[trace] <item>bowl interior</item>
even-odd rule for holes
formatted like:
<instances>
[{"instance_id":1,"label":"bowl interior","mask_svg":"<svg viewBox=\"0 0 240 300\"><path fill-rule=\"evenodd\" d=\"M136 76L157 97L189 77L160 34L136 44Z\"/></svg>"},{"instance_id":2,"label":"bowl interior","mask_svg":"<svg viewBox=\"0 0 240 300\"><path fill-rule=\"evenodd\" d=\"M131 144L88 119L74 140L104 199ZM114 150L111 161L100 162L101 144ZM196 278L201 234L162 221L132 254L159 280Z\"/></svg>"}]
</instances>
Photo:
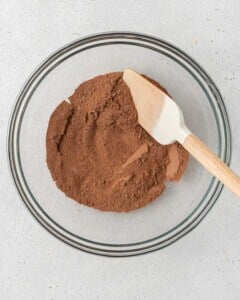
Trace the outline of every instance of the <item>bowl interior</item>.
<instances>
[{"instance_id":1,"label":"bowl interior","mask_svg":"<svg viewBox=\"0 0 240 300\"><path fill-rule=\"evenodd\" d=\"M192 74L171 57L151 49L129 44L111 44L101 45L73 53L59 62L42 77L36 83L35 87L28 99L22 119L21 127L19 133L19 155L24 179L34 199L46 214L55 222L65 229L73 234L92 241L110 244L123 244L136 243L151 239L164 234L177 226L189 217L205 196L213 177L201 167L195 160L191 158L187 169L180 182L170 184L162 196L144 208L128 213L105 213L78 204L64 195L56 186L52 179L46 163L45 137L50 115L58 104L72 94L77 86L82 82L95 76L109 72L121 71L129 67L156 80L164 86L182 109L187 125L195 133L217 154L219 150L219 132L215 112L204 91Z\"/></svg>"}]
</instances>

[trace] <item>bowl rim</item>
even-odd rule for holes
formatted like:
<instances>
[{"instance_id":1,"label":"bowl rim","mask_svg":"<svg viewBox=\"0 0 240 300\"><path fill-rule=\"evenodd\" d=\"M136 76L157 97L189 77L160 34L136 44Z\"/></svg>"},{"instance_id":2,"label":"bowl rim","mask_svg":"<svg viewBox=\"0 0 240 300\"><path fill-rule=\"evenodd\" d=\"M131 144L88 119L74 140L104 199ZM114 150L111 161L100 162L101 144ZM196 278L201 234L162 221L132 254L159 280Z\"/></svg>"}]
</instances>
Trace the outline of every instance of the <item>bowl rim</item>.
<instances>
[{"instance_id":1,"label":"bowl rim","mask_svg":"<svg viewBox=\"0 0 240 300\"><path fill-rule=\"evenodd\" d=\"M123 244L110 244L92 241L75 235L62 227L53 220L46 213L44 218L38 209L42 210L40 205L36 201L37 209L33 204L29 198L35 199L31 192L28 196L22 185L22 180L19 176L18 162L18 152L14 141L16 128L20 133L20 128L15 126L19 117L18 114L27 92L46 66L51 65L59 55L63 55L76 47L106 40L131 40L140 42L145 42L160 47L164 46L171 52L175 53L189 65L195 69L208 86L209 90L213 95L217 103L221 116L224 127L225 148L221 150L221 135L219 135L220 141L219 148L219 156L229 165L231 158L231 131L228 116L224 102L220 93L214 82L198 63L187 54L174 45L156 37L139 33L126 31L114 31L112 32L105 32L86 36L73 41L60 48L48 56L32 73L26 81L21 90L15 102L8 125L7 144L8 164L13 181L18 193L28 209L37 221L48 231L67 244L89 253L105 256L118 257L133 256L151 252L166 247L182 237L195 228L206 215L217 200L222 190L223 186L220 182L213 178L203 198L190 215L172 229L161 235L148 240L135 243ZM215 184L215 188L208 202L186 227L162 241L157 241L161 237L166 235L188 219L203 201L205 197L211 189ZM63 234L61 230L65 231L74 237L78 238L81 242L75 240ZM59 231L54 228L54 224L59 226ZM203 90L205 88L198 82ZM48 223L45 218L52 222ZM83 51L90 48L86 47ZM98 43L96 47L101 46ZM157 243L151 243L156 241Z\"/></svg>"}]
</instances>

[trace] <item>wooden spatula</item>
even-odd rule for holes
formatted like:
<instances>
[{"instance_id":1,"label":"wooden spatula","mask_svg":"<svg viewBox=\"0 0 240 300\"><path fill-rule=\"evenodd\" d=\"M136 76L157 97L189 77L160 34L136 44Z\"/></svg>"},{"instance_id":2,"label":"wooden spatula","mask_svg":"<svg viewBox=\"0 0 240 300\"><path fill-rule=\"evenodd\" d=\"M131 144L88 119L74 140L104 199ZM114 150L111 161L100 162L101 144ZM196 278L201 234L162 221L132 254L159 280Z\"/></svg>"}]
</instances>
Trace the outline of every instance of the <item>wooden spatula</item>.
<instances>
[{"instance_id":1,"label":"wooden spatula","mask_svg":"<svg viewBox=\"0 0 240 300\"><path fill-rule=\"evenodd\" d=\"M182 112L176 103L166 94L140 75L130 69L126 69L123 74L123 79L128 86L132 95L138 115L138 119L139 123L155 140L164 145L170 144L177 141L196 159L211 173L216 177L239 197L240 197L240 178L225 164L195 135L186 127Z\"/></svg>"}]
</instances>

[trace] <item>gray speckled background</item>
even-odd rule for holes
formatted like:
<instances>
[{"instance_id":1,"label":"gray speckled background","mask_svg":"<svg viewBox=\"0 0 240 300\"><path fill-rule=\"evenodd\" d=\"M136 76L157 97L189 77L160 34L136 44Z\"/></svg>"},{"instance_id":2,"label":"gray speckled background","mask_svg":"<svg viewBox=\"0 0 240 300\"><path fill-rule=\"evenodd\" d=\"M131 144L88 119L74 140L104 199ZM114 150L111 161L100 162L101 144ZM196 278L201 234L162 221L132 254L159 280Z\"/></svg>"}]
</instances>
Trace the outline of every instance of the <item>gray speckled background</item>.
<instances>
[{"instance_id":1,"label":"gray speckled background","mask_svg":"<svg viewBox=\"0 0 240 300\"><path fill-rule=\"evenodd\" d=\"M0 299L121 299L239 299L240 285L240 201L228 191L224 190L215 206L204 221L192 232L176 243L158 252L133 258L121 259L108 259L86 254L67 246L46 232L32 217L23 205L12 184L7 166L5 146L8 120L15 98L26 78L44 58L59 47L72 40L88 34L110 30L130 30L155 35L174 43L196 59L207 71L219 87L224 98L230 118L233 138L232 167L240 174L240 11L240 0L204 0L200 1L184 0L162 0L142 1L132 0L112 1L104 0L58 1L2 0L0 12L0 146L0 267Z\"/></svg>"}]
</instances>

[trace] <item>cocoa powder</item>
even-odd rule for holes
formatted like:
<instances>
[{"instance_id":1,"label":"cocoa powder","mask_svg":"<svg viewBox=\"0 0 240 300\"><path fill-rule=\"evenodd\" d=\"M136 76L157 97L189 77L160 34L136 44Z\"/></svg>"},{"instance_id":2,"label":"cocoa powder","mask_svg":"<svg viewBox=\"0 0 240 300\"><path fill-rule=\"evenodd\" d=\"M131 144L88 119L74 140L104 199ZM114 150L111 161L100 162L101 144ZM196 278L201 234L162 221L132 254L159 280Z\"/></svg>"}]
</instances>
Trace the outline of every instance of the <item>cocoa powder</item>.
<instances>
[{"instance_id":1,"label":"cocoa powder","mask_svg":"<svg viewBox=\"0 0 240 300\"><path fill-rule=\"evenodd\" d=\"M159 145L137 122L137 113L129 89L123 81L121 71L96 77L81 84L70 98L70 102L64 101L58 106L52 114L49 123L46 140L47 156L47 163L52 176L58 187L69 197L81 203L103 211L126 212L142 207L154 200L163 192L167 180L179 180L185 170L188 159L188 154L178 142L167 146ZM154 84L163 89L159 84L151 80Z\"/></svg>"}]
</instances>

